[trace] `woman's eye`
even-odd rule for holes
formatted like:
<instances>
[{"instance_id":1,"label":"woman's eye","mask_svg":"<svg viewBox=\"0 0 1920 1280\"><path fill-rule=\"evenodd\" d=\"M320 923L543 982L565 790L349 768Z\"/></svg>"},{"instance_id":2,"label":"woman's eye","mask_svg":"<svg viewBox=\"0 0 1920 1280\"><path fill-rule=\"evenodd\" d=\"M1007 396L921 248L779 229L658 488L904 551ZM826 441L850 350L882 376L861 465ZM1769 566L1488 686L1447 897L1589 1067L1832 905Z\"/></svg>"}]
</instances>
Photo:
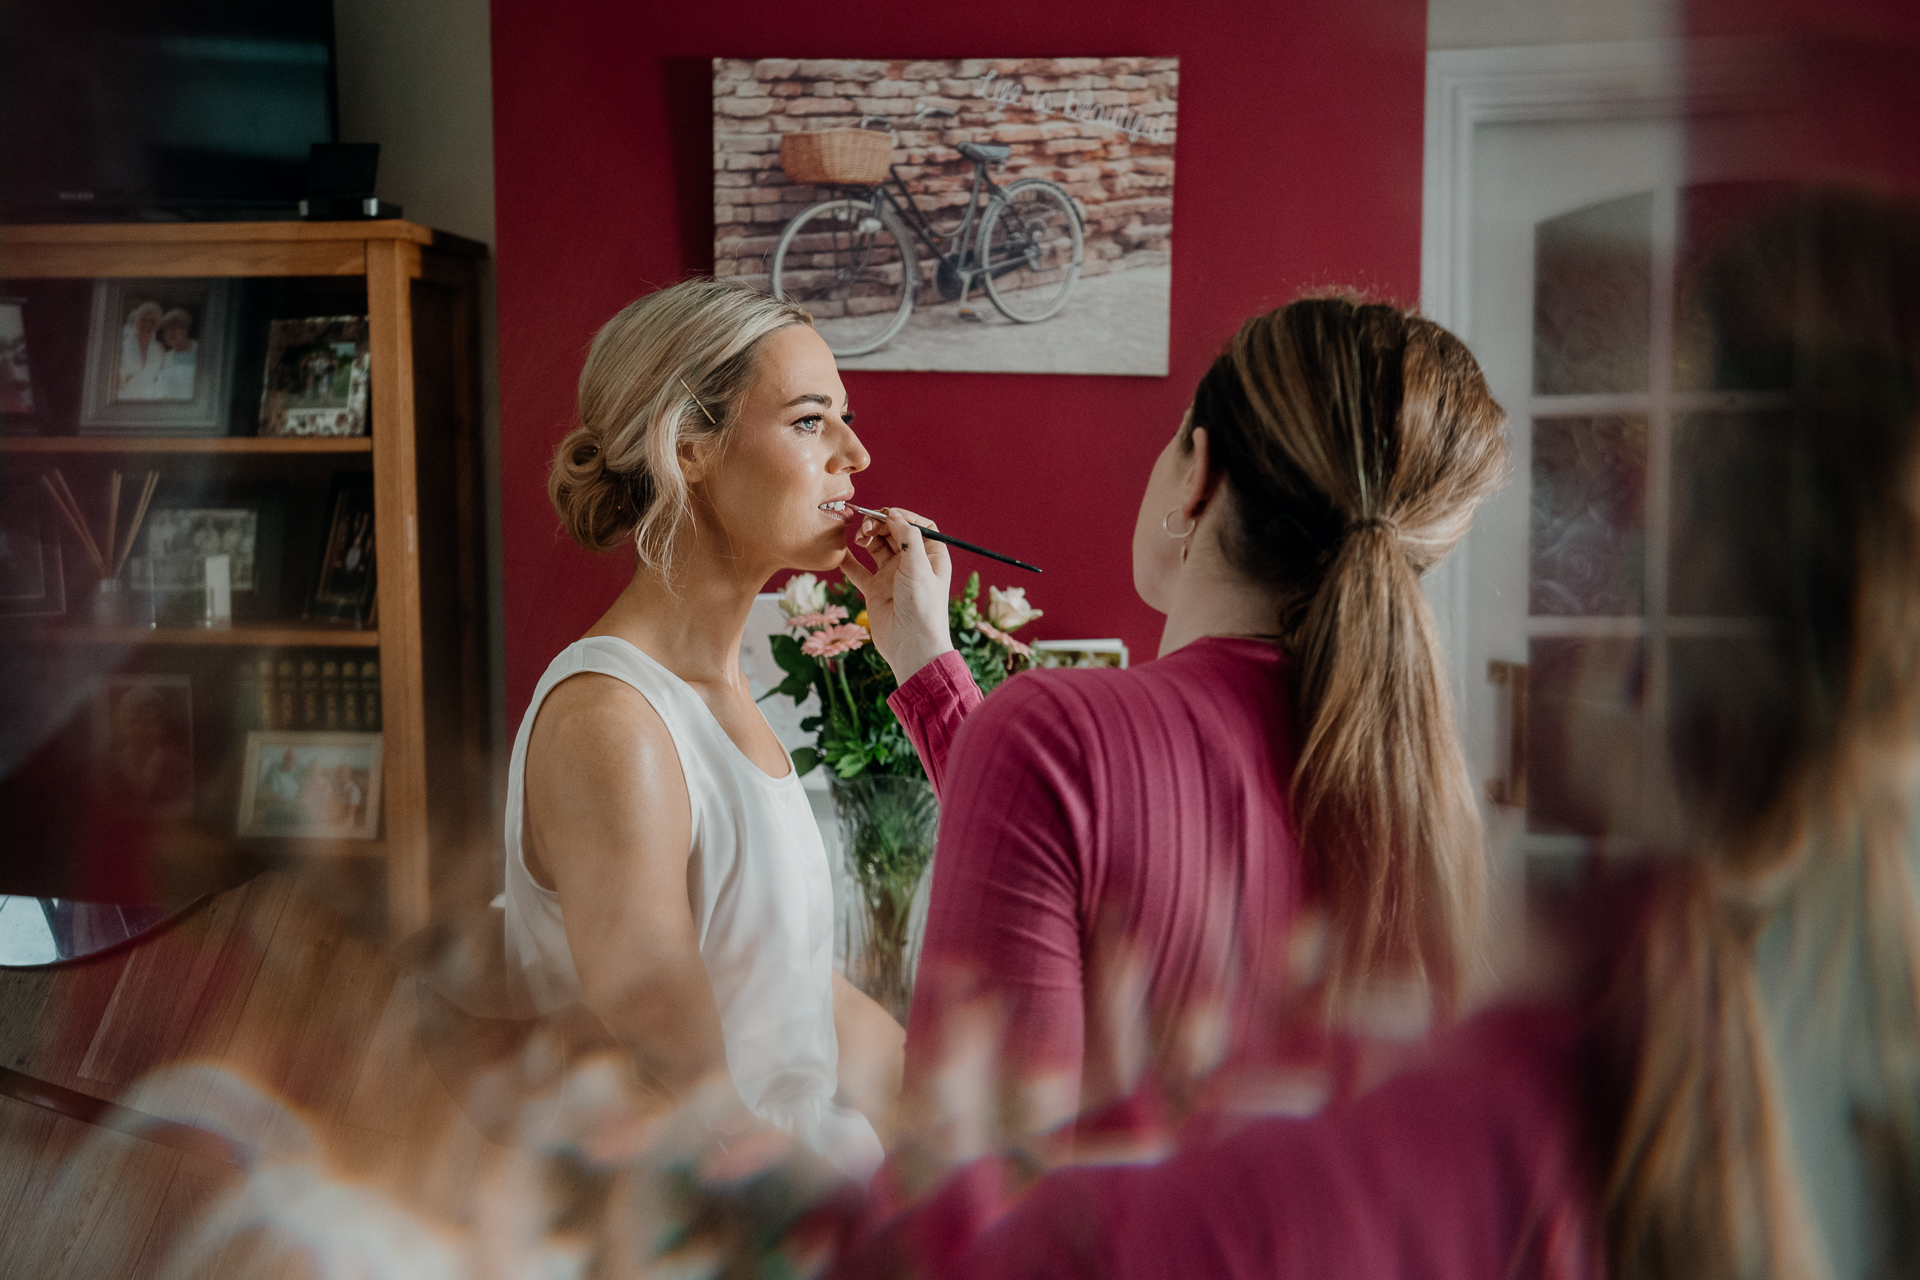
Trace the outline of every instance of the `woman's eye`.
<instances>
[{"instance_id":1,"label":"woman's eye","mask_svg":"<svg viewBox=\"0 0 1920 1280\"><path fill-rule=\"evenodd\" d=\"M820 429L820 425L824 420L823 415L811 415L799 420L794 424L795 428L810 434L815 433Z\"/></svg>"}]
</instances>

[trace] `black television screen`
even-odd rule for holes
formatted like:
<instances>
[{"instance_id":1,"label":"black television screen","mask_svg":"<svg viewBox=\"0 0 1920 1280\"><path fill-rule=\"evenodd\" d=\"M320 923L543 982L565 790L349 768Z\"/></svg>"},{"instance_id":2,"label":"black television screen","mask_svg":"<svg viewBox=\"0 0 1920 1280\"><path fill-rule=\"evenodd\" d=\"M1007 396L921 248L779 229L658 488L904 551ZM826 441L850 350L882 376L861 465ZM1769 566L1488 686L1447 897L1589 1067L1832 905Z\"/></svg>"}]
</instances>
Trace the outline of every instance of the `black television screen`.
<instances>
[{"instance_id":1,"label":"black television screen","mask_svg":"<svg viewBox=\"0 0 1920 1280\"><path fill-rule=\"evenodd\" d=\"M10 217L242 216L291 211L301 194L310 144L337 141L333 0L0 0L0 196Z\"/></svg>"}]
</instances>

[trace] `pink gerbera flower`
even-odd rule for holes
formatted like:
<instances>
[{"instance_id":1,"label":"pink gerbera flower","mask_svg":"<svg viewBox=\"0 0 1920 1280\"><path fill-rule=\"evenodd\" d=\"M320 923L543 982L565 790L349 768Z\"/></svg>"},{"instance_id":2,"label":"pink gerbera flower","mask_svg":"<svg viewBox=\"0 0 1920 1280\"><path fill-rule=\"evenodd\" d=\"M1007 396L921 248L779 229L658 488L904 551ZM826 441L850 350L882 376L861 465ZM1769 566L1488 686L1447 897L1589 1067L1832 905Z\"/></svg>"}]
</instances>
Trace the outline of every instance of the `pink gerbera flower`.
<instances>
[{"instance_id":1,"label":"pink gerbera flower","mask_svg":"<svg viewBox=\"0 0 1920 1280\"><path fill-rule=\"evenodd\" d=\"M976 624L976 628L979 632L1004 645L1017 654L1023 656L1031 656L1033 651L1029 646L987 622L981 621Z\"/></svg>"},{"instance_id":2,"label":"pink gerbera flower","mask_svg":"<svg viewBox=\"0 0 1920 1280\"><path fill-rule=\"evenodd\" d=\"M830 659L858 649L870 639L867 629L854 624L845 624L826 627L812 632L802 643L801 650L803 654L817 658ZM841 609L841 616L845 617L845 611Z\"/></svg>"},{"instance_id":3,"label":"pink gerbera flower","mask_svg":"<svg viewBox=\"0 0 1920 1280\"><path fill-rule=\"evenodd\" d=\"M789 628L814 631L830 627L847 619L849 613L845 607L838 605L830 605L820 612L803 614L790 618L786 624Z\"/></svg>"}]
</instances>

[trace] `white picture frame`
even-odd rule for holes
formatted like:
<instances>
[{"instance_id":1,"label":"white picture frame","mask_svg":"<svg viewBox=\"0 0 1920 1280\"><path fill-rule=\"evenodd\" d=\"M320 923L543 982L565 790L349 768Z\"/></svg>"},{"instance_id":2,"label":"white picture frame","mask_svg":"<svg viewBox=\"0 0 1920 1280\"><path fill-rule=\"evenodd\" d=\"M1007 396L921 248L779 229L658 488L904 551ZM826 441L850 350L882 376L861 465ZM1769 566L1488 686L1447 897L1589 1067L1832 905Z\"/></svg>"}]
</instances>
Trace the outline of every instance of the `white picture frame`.
<instances>
[{"instance_id":1,"label":"white picture frame","mask_svg":"<svg viewBox=\"0 0 1920 1280\"><path fill-rule=\"evenodd\" d=\"M1129 652L1125 641L1115 638L1076 640L1041 640L1030 643L1033 653L1032 666L1040 669L1083 668L1125 669L1129 662Z\"/></svg>"}]
</instances>

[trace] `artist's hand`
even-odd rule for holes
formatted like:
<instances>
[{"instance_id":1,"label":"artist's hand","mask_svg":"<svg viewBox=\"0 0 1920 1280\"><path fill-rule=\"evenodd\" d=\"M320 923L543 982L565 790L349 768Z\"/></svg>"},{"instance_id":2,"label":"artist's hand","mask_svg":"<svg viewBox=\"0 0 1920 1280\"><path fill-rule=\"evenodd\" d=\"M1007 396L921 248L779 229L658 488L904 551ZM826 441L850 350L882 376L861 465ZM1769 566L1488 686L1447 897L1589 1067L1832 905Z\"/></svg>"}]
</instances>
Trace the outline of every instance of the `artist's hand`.
<instances>
[{"instance_id":1,"label":"artist's hand","mask_svg":"<svg viewBox=\"0 0 1920 1280\"><path fill-rule=\"evenodd\" d=\"M923 667L952 648L947 616L952 564L947 546L921 537L919 527L938 528L931 521L900 508L887 508L887 521L864 517L851 540L874 558L871 571L850 554L842 565L844 573L866 600L867 626L875 645L901 685Z\"/></svg>"}]
</instances>

